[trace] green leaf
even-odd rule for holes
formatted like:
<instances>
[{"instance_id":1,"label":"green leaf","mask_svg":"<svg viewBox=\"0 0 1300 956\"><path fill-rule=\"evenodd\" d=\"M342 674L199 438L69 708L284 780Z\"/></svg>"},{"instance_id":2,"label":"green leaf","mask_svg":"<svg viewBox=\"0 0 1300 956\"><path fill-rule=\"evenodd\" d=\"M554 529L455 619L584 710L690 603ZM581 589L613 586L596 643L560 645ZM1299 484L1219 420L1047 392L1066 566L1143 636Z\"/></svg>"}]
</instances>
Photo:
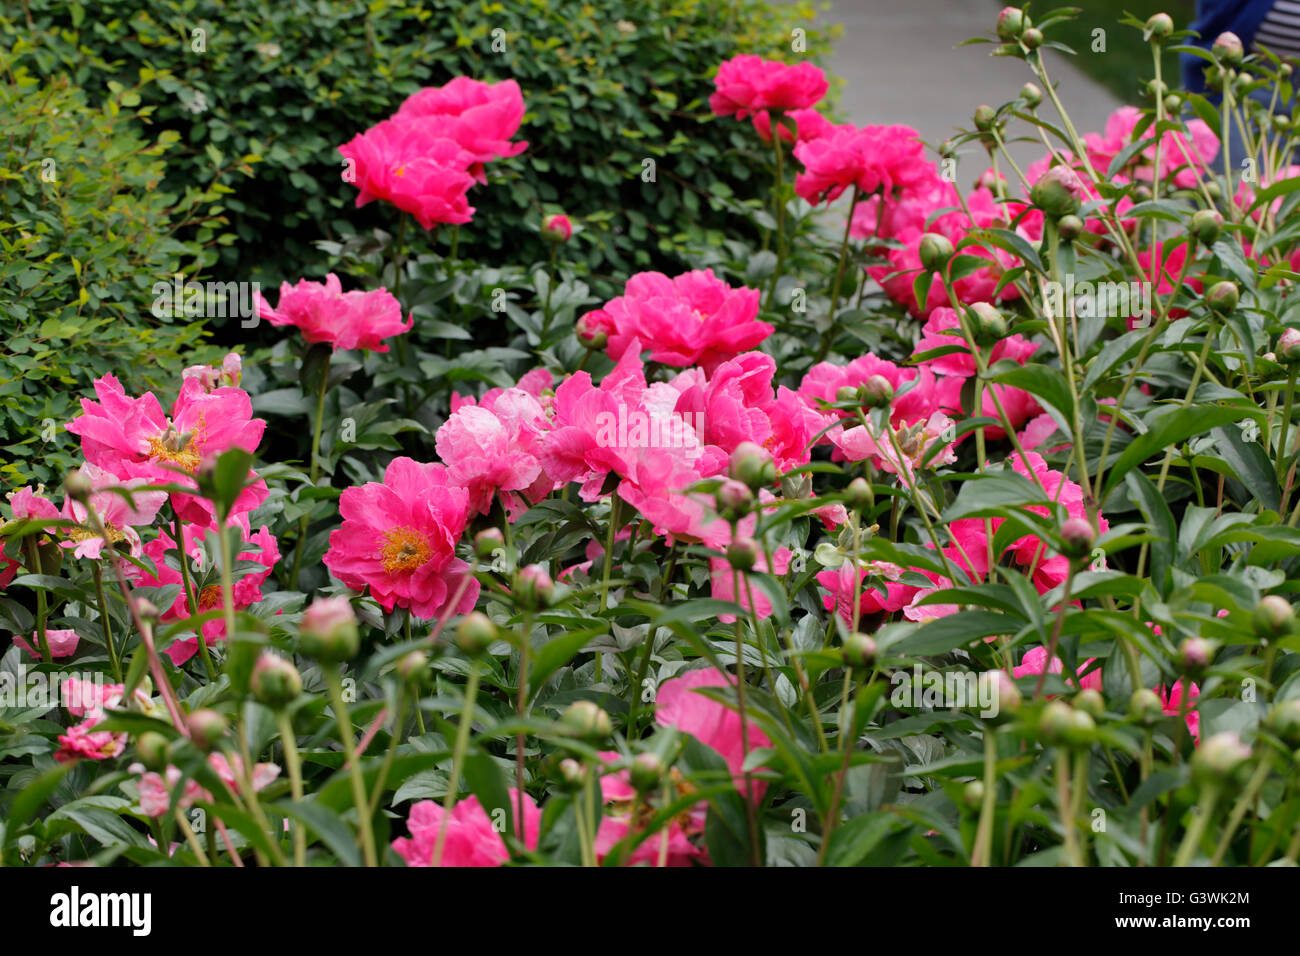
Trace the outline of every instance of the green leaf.
<instances>
[{"instance_id":1,"label":"green leaf","mask_svg":"<svg viewBox=\"0 0 1300 956\"><path fill-rule=\"evenodd\" d=\"M1105 475L1105 485L1100 496L1103 500L1125 475L1135 467L1145 462L1157 452L1170 446L1179 444L1192 436L1259 413L1259 410L1237 406L1188 406L1167 412L1154 421L1148 416L1148 431L1135 439L1121 454Z\"/></svg>"}]
</instances>

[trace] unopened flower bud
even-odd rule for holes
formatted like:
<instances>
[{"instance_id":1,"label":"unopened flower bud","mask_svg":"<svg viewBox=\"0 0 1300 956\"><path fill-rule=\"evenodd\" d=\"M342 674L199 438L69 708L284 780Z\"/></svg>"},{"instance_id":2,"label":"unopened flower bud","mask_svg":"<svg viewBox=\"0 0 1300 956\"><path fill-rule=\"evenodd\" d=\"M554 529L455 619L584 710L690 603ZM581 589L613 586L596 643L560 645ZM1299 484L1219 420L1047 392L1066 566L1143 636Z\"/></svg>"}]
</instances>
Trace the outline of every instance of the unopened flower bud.
<instances>
[{"instance_id":1,"label":"unopened flower bud","mask_svg":"<svg viewBox=\"0 0 1300 956\"><path fill-rule=\"evenodd\" d=\"M536 609L548 606L553 596L554 582L544 566L540 564L532 564L521 569L516 576L514 593L523 606Z\"/></svg>"},{"instance_id":2,"label":"unopened flower bud","mask_svg":"<svg viewBox=\"0 0 1300 956\"><path fill-rule=\"evenodd\" d=\"M145 597L132 596L132 606L136 615L140 618L142 622L148 623L157 621L161 613L155 604Z\"/></svg>"},{"instance_id":3,"label":"unopened flower bud","mask_svg":"<svg viewBox=\"0 0 1300 956\"><path fill-rule=\"evenodd\" d=\"M845 490L845 504L854 510L861 511L871 506L874 498L870 484L863 477L855 477L848 485Z\"/></svg>"},{"instance_id":4,"label":"unopened flower bud","mask_svg":"<svg viewBox=\"0 0 1300 956\"><path fill-rule=\"evenodd\" d=\"M1276 349L1276 354L1285 364L1300 362L1300 329L1288 328L1283 331L1279 337Z\"/></svg>"},{"instance_id":5,"label":"unopened flower bud","mask_svg":"<svg viewBox=\"0 0 1300 956\"><path fill-rule=\"evenodd\" d=\"M976 302L969 307L973 317L973 333L976 343L981 346L991 346L1005 338L1008 330L1006 320L994 306L986 302Z\"/></svg>"},{"instance_id":6,"label":"unopened flower bud","mask_svg":"<svg viewBox=\"0 0 1300 956\"><path fill-rule=\"evenodd\" d=\"M558 722L560 733L594 744L604 740L612 733L612 723L608 714L594 702L587 700L579 700L569 705L562 713Z\"/></svg>"},{"instance_id":7,"label":"unopened flower bud","mask_svg":"<svg viewBox=\"0 0 1300 956\"><path fill-rule=\"evenodd\" d=\"M150 770L159 771L163 770L167 762L169 742L167 738L155 731L146 731L140 735L136 742L135 750L142 763Z\"/></svg>"},{"instance_id":8,"label":"unopened flower bud","mask_svg":"<svg viewBox=\"0 0 1300 956\"><path fill-rule=\"evenodd\" d=\"M1073 723L1073 712L1069 705L1059 700L1052 700L1045 705L1039 719L1039 732L1048 744L1064 744L1071 730Z\"/></svg>"},{"instance_id":9,"label":"unopened flower bud","mask_svg":"<svg viewBox=\"0 0 1300 956\"><path fill-rule=\"evenodd\" d=\"M1061 217L1057 222L1058 233L1063 241L1072 242L1084 233L1085 225L1082 219L1076 215L1071 214Z\"/></svg>"},{"instance_id":10,"label":"unopened flower bud","mask_svg":"<svg viewBox=\"0 0 1300 956\"><path fill-rule=\"evenodd\" d=\"M1266 595L1256 606L1253 613L1253 623L1256 636L1269 641L1286 635L1292 631L1295 621L1294 609L1286 599L1278 595Z\"/></svg>"},{"instance_id":11,"label":"unopened flower bud","mask_svg":"<svg viewBox=\"0 0 1300 956\"><path fill-rule=\"evenodd\" d=\"M954 254L954 248L952 242L946 237L937 233L927 233L922 236L919 245L919 255L921 263L928 271L941 271Z\"/></svg>"},{"instance_id":12,"label":"unopened flower bud","mask_svg":"<svg viewBox=\"0 0 1300 956\"><path fill-rule=\"evenodd\" d=\"M1090 523L1083 518L1069 518L1061 525L1062 551L1065 556L1074 560L1081 560L1090 556L1095 544L1095 533Z\"/></svg>"},{"instance_id":13,"label":"unopened flower bud","mask_svg":"<svg viewBox=\"0 0 1300 956\"><path fill-rule=\"evenodd\" d=\"M1044 42L1044 36L1040 30L1031 26L1023 32L1020 39L1025 48L1032 51L1038 48Z\"/></svg>"},{"instance_id":14,"label":"unopened flower bud","mask_svg":"<svg viewBox=\"0 0 1300 956\"><path fill-rule=\"evenodd\" d=\"M1172 35L1174 24L1172 18L1166 13L1161 12L1152 15L1146 22L1145 29L1150 37L1162 39Z\"/></svg>"},{"instance_id":15,"label":"unopened flower bud","mask_svg":"<svg viewBox=\"0 0 1300 956\"><path fill-rule=\"evenodd\" d=\"M423 650L415 649L402 656L397 662L394 670L400 678L409 685L415 687L423 685L428 679L431 673L428 655Z\"/></svg>"},{"instance_id":16,"label":"unopened flower bud","mask_svg":"<svg viewBox=\"0 0 1300 956\"><path fill-rule=\"evenodd\" d=\"M80 503L85 503L93 491L93 485L80 469L73 469L66 475L64 484L67 495L74 500Z\"/></svg>"},{"instance_id":17,"label":"unopened flower bud","mask_svg":"<svg viewBox=\"0 0 1300 956\"><path fill-rule=\"evenodd\" d=\"M1223 32L1216 38L1211 47L1211 53L1217 59L1231 66L1240 66L1244 56L1244 50L1242 42L1236 34L1231 32Z\"/></svg>"},{"instance_id":18,"label":"unopened flower bud","mask_svg":"<svg viewBox=\"0 0 1300 956\"><path fill-rule=\"evenodd\" d=\"M842 655L847 666L856 669L863 669L871 667L875 663L877 652L877 643L871 636L856 631L845 639L842 649Z\"/></svg>"},{"instance_id":19,"label":"unopened flower bud","mask_svg":"<svg viewBox=\"0 0 1300 956\"><path fill-rule=\"evenodd\" d=\"M491 645L499 639L499 633L497 627L487 615L476 610L462 618L458 625L456 633L456 643L458 648L469 657L474 658L486 654Z\"/></svg>"},{"instance_id":20,"label":"unopened flower bud","mask_svg":"<svg viewBox=\"0 0 1300 956\"><path fill-rule=\"evenodd\" d=\"M996 24L996 32L999 38L1005 41L1009 41L1019 37L1026 25L1026 20L1023 10L1009 6L1003 8L999 13Z\"/></svg>"},{"instance_id":21,"label":"unopened flower bud","mask_svg":"<svg viewBox=\"0 0 1300 956\"><path fill-rule=\"evenodd\" d=\"M983 781L977 779L968 782L963 789L963 801L968 807L973 808L979 807L984 799L985 791L985 786Z\"/></svg>"},{"instance_id":22,"label":"unopened flower bud","mask_svg":"<svg viewBox=\"0 0 1300 956\"><path fill-rule=\"evenodd\" d=\"M187 723L190 739L198 749L207 752L215 748L227 732L228 724L226 718L215 710L204 708L195 711L188 716Z\"/></svg>"},{"instance_id":23,"label":"unopened flower bud","mask_svg":"<svg viewBox=\"0 0 1300 956\"><path fill-rule=\"evenodd\" d=\"M585 781L585 774L582 764L576 759L569 757L560 761L558 767L559 778L567 789L575 791L581 788Z\"/></svg>"},{"instance_id":24,"label":"unopened flower bud","mask_svg":"<svg viewBox=\"0 0 1300 956\"><path fill-rule=\"evenodd\" d=\"M1130 695L1129 706L1130 713L1137 721L1148 724L1156 722L1163 718L1164 714L1163 703L1159 695L1149 688L1139 688Z\"/></svg>"},{"instance_id":25,"label":"unopened flower bud","mask_svg":"<svg viewBox=\"0 0 1300 956\"><path fill-rule=\"evenodd\" d=\"M1084 194L1083 184L1074 170L1066 166L1058 165L1050 168L1032 185L1030 192L1030 201L1052 219L1056 219L1077 213L1081 205Z\"/></svg>"},{"instance_id":26,"label":"unopened flower bud","mask_svg":"<svg viewBox=\"0 0 1300 956\"><path fill-rule=\"evenodd\" d=\"M1268 729L1290 747L1300 746L1300 698L1294 698L1278 702L1268 715L1267 722Z\"/></svg>"},{"instance_id":27,"label":"unopened flower bud","mask_svg":"<svg viewBox=\"0 0 1300 956\"><path fill-rule=\"evenodd\" d=\"M342 596L317 598L308 608L301 619L299 648L303 656L326 663L337 663L352 659L359 651L360 639L356 616L348 599Z\"/></svg>"},{"instance_id":28,"label":"unopened flower bud","mask_svg":"<svg viewBox=\"0 0 1300 956\"><path fill-rule=\"evenodd\" d=\"M731 477L744 483L754 490L774 482L777 476L774 462L770 453L761 446L753 442L747 441L740 443L731 453L729 473Z\"/></svg>"},{"instance_id":29,"label":"unopened flower bud","mask_svg":"<svg viewBox=\"0 0 1300 956\"><path fill-rule=\"evenodd\" d=\"M1178 663L1181 670L1189 674L1198 674L1208 667L1215 654L1216 646L1213 641L1200 637L1188 637L1181 642L1178 649Z\"/></svg>"},{"instance_id":30,"label":"unopened flower bud","mask_svg":"<svg viewBox=\"0 0 1300 956\"><path fill-rule=\"evenodd\" d=\"M1218 239L1221 233L1224 221L1223 217L1217 210L1209 209L1200 209L1192 216L1189 224L1191 232L1199 243L1205 246L1212 246Z\"/></svg>"},{"instance_id":31,"label":"unopened flower bud","mask_svg":"<svg viewBox=\"0 0 1300 956\"><path fill-rule=\"evenodd\" d=\"M629 780L636 792L644 794L659 788L666 770L663 761L658 755L652 752L639 753L634 759L629 770Z\"/></svg>"},{"instance_id":32,"label":"unopened flower bud","mask_svg":"<svg viewBox=\"0 0 1300 956\"><path fill-rule=\"evenodd\" d=\"M1203 783L1218 784L1227 782L1241 765L1251 757L1251 750L1234 731L1225 731L1215 734L1202 741L1192 759L1192 769L1194 778Z\"/></svg>"},{"instance_id":33,"label":"unopened flower bud","mask_svg":"<svg viewBox=\"0 0 1300 956\"><path fill-rule=\"evenodd\" d=\"M1183 100L1181 96L1177 94L1168 94L1164 100L1164 108L1167 115L1176 117L1181 110L1183 105Z\"/></svg>"},{"instance_id":34,"label":"unopened flower bud","mask_svg":"<svg viewBox=\"0 0 1300 956\"><path fill-rule=\"evenodd\" d=\"M754 501L754 496L749 486L742 482L733 478L729 478L722 482L715 493L715 503L720 514L728 518L738 518L748 513L752 508Z\"/></svg>"},{"instance_id":35,"label":"unopened flower bud","mask_svg":"<svg viewBox=\"0 0 1300 956\"><path fill-rule=\"evenodd\" d=\"M1074 696L1072 703L1075 709L1088 714L1095 719L1101 719L1105 712L1105 700L1100 692L1092 688L1085 688Z\"/></svg>"},{"instance_id":36,"label":"unopened flower bud","mask_svg":"<svg viewBox=\"0 0 1300 956\"><path fill-rule=\"evenodd\" d=\"M726 557L732 568L744 572L752 570L756 565L760 552L759 544L752 538L746 537L739 537L732 541L726 549Z\"/></svg>"},{"instance_id":37,"label":"unopened flower bud","mask_svg":"<svg viewBox=\"0 0 1300 956\"><path fill-rule=\"evenodd\" d=\"M1088 746L1094 741L1096 734L1096 725L1092 716L1084 710L1074 709L1071 714L1070 726L1066 734L1067 742L1073 746L1080 747Z\"/></svg>"},{"instance_id":38,"label":"unopened flower bud","mask_svg":"<svg viewBox=\"0 0 1300 956\"><path fill-rule=\"evenodd\" d=\"M988 132L994 126L996 119L996 112L991 106L985 105L981 105L975 109L973 116L973 122L976 129L982 132Z\"/></svg>"},{"instance_id":39,"label":"unopened flower bud","mask_svg":"<svg viewBox=\"0 0 1300 956\"><path fill-rule=\"evenodd\" d=\"M1237 286L1231 281L1224 280L1217 283L1209 289L1205 297L1207 305L1211 311L1219 315L1227 315L1235 310L1239 301L1239 292Z\"/></svg>"},{"instance_id":40,"label":"unopened flower bud","mask_svg":"<svg viewBox=\"0 0 1300 956\"><path fill-rule=\"evenodd\" d=\"M505 544L504 536L501 530L497 528L487 528L477 533L474 538L474 547L475 555L481 559L491 558L498 549L504 548Z\"/></svg>"},{"instance_id":41,"label":"unopened flower bud","mask_svg":"<svg viewBox=\"0 0 1300 956\"><path fill-rule=\"evenodd\" d=\"M250 681L250 687L255 698L261 703L274 710L282 709L297 698L302 690L302 678L293 663L267 650L261 655L254 666Z\"/></svg>"},{"instance_id":42,"label":"unopened flower bud","mask_svg":"<svg viewBox=\"0 0 1300 956\"><path fill-rule=\"evenodd\" d=\"M548 242L559 243L567 242L572 237L572 226L567 216L559 213L546 218L543 223L541 229L542 238Z\"/></svg>"},{"instance_id":43,"label":"unopened flower bud","mask_svg":"<svg viewBox=\"0 0 1300 956\"><path fill-rule=\"evenodd\" d=\"M879 374L870 375L859 389L859 398L863 406L870 408L882 407L889 404L895 394L894 388L884 376Z\"/></svg>"},{"instance_id":44,"label":"unopened flower bud","mask_svg":"<svg viewBox=\"0 0 1300 956\"><path fill-rule=\"evenodd\" d=\"M605 348L608 343L609 337L616 329L612 317L602 309L596 309L588 312L578 318L575 324L575 335L583 346L590 350L600 350Z\"/></svg>"}]
</instances>

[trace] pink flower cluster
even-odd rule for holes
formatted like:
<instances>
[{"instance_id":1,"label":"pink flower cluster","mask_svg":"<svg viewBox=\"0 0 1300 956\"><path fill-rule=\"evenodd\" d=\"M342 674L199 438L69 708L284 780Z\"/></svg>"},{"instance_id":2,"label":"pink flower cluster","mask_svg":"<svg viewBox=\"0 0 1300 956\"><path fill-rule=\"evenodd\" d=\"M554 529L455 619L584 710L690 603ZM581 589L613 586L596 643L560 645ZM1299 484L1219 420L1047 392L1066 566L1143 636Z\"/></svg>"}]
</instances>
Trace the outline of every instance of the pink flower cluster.
<instances>
[{"instance_id":1,"label":"pink flower cluster","mask_svg":"<svg viewBox=\"0 0 1300 956\"><path fill-rule=\"evenodd\" d=\"M492 84L459 76L443 86L422 89L408 97L394 116L377 124L338 148L345 160L344 180L358 185L357 208L379 198L413 215L426 231L441 223L462 224L470 222L475 210L468 204L467 191L477 182L486 182L484 163L522 153L528 144L512 140L523 120L524 106L521 90L514 79Z\"/></svg>"}]
</instances>

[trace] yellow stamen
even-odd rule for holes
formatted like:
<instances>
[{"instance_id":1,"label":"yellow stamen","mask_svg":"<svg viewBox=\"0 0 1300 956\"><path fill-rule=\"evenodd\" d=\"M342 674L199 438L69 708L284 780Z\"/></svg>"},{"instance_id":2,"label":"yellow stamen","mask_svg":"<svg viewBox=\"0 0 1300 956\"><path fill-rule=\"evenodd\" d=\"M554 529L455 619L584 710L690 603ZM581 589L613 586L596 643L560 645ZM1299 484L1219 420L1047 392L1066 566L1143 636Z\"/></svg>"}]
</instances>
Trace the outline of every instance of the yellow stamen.
<instances>
[{"instance_id":1,"label":"yellow stamen","mask_svg":"<svg viewBox=\"0 0 1300 956\"><path fill-rule=\"evenodd\" d=\"M384 532L384 543L381 549L384 570L388 573L400 571L414 571L429 561L433 552L426 536L418 530L407 527L397 527Z\"/></svg>"}]
</instances>

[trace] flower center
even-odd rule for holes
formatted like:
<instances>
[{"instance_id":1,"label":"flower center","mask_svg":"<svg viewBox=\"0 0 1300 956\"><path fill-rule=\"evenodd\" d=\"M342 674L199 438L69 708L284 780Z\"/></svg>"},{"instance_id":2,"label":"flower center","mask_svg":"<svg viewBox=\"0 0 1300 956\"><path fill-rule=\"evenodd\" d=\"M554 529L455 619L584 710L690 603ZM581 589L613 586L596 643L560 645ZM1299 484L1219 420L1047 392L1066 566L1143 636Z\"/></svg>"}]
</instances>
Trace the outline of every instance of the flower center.
<instances>
[{"instance_id":1,"label":"flower center","mask_svg":"<svg viewBox=\"0 0 1300 956\"><path fill-rule=\"evenodd\" d=\"M69 539L75 542L79 542L99 537L98 532L86 527L79 527L68 530L67 534ZM115 544L125 539L125 534L111 524L105 521L105 529L110 544Z\"/></svg>"},{"instance_id":2,"label":"flower center","mask_svg":"<svg viewBox=\"0 0 1300 956\"><path fill-rule=\"evenodd\" d=\"M220 585L210 585L202 589L198 595L199 613L212 610L223 605L222 593Z\"/></svg>"},{"instance_id":3,"label":"flower center","mask_svg":"<svg viewBox=\"0 0 1300 956\"><path fill-rule=\"evenodd\" d=\"M161 436L152 437L148 440L150 457L162 460L192 473L197 472L200 462L200 455L195 446L193 434L178 435L170 425Z\"/></svg>"},{"instance_id":4,"label":"flower center","mask_svg":"<svg viewBox=\"0 0 1300 956\"><path fill-rule=\"evenodd\" d=\"M384 543L381 549L384 570L390 574L399 571L414 571L428 562L432 556L433 551L426 536L421 532L411 527L397 527L384 532Z\"/></svg>"}]
</instances>

